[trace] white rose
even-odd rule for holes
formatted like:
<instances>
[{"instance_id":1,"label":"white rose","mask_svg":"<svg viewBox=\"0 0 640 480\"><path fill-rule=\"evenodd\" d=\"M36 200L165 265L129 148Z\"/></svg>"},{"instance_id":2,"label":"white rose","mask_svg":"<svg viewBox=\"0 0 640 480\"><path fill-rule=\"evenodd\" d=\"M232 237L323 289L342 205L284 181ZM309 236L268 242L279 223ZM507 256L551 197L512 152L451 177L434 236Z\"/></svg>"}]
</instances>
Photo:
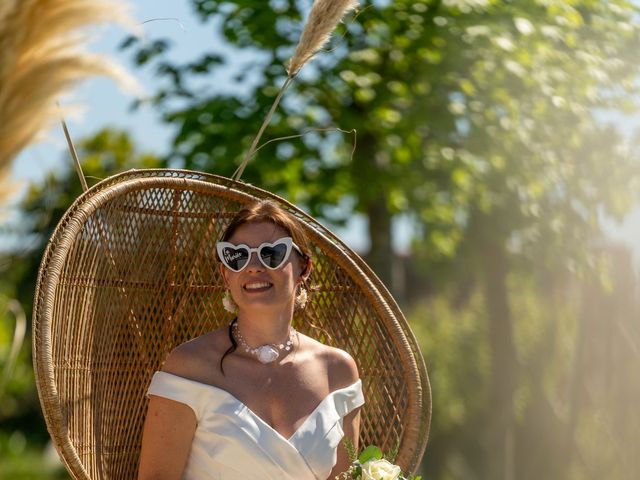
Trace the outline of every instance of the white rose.
<instances>
[{"instance_id":1,"label":"white rose","mask_svg":"<svg viewBox=\"0 0 640 480\"><path fill-rule=\"evenodd\" d=\"M381 459L379 460L369 460L362 465L362 480L396 480L401 473L400 467L392 464L386 460Z\"/></svg>"}]
</instances>

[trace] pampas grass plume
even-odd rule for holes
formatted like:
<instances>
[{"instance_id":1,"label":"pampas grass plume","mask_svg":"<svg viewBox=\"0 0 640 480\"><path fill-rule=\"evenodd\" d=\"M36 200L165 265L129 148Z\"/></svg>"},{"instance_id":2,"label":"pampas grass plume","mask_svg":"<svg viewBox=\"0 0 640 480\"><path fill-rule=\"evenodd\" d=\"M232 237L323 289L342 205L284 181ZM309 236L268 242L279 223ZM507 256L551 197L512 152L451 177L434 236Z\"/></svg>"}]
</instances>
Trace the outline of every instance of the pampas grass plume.
<instances>
[{"instance_id":1,"label":"pampas grass plume","mask_svg":"<svg viewBox=\"0 0 640 480\"><path fill-rule=\"evenodd\" d=\"M55 103L79 82L93 76L105 75L113 78L130 90L136 89L136 83L125 71L103 56L87 53L84 48L91 38L88 28L95 25L115 22L137 30L128 13L128 6L120 0L1 0L0 5L0 202L6 199L9 189L6 181L11 163L21 150L38 139L40 134L59 121L65 110L58 107Z\"/></svg>"},{"instance_id":2,"label":"pampas grass plume","mask_svg":"<svg viewBox=\"0 0 640 480\"><path fill-rule=\"evenodd\" d=\"M295 76L309 59L310 59L324 46L329 39L338 22L350 11L354 9L358 6L358 0L316 0L313 5L306 25L296 49L290 61L287 72L290 78Z\"/></svg>"},{"instance_id":3,"label":"pampas grass plume","mask_svg":"<svg viewBox=\"0 0 640 480\"><path fill-rule=\"evenodd\" d=\"M287 68L287 78L278 93L266 117L241 163L232 176L234 180L239 180L245 168L257 150L258 144L276 109L284 93L302 67L326 44L337 24L347 13L358 6L358 0L315 0L299 42Z\"/></svg>"}]
</instances>

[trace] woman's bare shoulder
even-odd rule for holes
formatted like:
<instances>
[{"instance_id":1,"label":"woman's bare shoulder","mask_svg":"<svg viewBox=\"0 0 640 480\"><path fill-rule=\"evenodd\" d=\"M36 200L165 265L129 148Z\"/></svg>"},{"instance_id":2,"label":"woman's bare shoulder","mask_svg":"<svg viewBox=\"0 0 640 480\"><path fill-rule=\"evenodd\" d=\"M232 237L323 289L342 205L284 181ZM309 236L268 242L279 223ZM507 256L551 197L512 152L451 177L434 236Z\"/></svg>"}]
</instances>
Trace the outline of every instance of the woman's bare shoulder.
<instances>
[{"instance_id":1,"label":"woman's bare shoulder","mask_svg":"<svg viewBox=\"0 0 640 480\"><path fill-rule=\"evenodd\" d=\"M212 370L211 366L217 363L228 347L230 343L228 337L228 327L225 326L211 332L201 335L178 346L168 354L162 367L163 371L186 378L198 381L205 383L209 383Z\"/></svg>"},{"instance_id":2,"label":"woman's bare shoulder","mask_svg":"<svg viewBox=\"0 0 640 480\"><path fill-rule=\"evenodd\" d=\"M346 387L356 382L359 378L359 374L357 364L353 357L347 352L341 349L333 347L328 347L327 357L329 376L332 390Z\"/></svg>"},{"instance_id":3,"label":"woman's bare shoulder","mask_svg":"<svg viewBox=\"0 0 640 480\"><path fill-rule=\"evenodd\" d=\"M349 353L342 349L326 345L310 337L305 337L307 348L311 349L324 364L328 376L330 389L334 390L346 387L356 382L359 378L357 363Z\"/></svg>"}]
</instances>

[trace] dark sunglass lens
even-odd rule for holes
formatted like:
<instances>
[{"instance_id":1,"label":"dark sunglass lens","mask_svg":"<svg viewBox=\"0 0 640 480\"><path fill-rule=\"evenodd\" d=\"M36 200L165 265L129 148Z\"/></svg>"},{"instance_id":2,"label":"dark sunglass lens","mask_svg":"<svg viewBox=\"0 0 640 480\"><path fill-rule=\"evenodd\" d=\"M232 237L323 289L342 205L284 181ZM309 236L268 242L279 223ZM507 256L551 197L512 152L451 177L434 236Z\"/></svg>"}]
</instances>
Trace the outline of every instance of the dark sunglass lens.
<instances>
[{"instance_id":1,"label":"dark sunglass lens","mask_svg":"<svg viewBox=\"0 0 640 480\"><path fill-rule=\"evenodd\" d=\"M260 251L260 256L265 265L269 267L274 269L279 267L286 259L287 246L284 244L277 244L273 246L267 246L263 247Z\"/></svg>"},{"instance_id":2,"label":"dark sunglass lens","mask_svg":"<svg viewBox=\"0 0 640 480\"><path fill-rule=\"evenodd\" d=\"M246 264L248 260L249 256L249 252L243 248L238 248L226 247L222 250L224 263L231 269L237 271L241 270Z\"/></svg>"}]
</instances>

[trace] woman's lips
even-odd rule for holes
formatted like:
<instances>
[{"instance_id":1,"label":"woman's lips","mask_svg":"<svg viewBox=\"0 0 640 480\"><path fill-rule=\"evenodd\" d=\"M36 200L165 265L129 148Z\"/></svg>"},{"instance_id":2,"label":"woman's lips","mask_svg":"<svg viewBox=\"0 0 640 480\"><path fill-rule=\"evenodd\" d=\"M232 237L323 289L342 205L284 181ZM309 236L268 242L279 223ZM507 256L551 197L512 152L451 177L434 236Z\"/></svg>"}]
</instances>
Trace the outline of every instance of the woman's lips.
<instances>
[{"instance_id":1,"label":"woman's lips","mask_svg":"<svg viewBox=\"0 0 640 480\"><path fill-rule=\"evenodd\" d=\"M272 285L271 283L264 281L254 281L246 284L245 284L243 288L248 291L254 292L257 291L263 291L271 287Z\"/></svg>"}]
</instances>

